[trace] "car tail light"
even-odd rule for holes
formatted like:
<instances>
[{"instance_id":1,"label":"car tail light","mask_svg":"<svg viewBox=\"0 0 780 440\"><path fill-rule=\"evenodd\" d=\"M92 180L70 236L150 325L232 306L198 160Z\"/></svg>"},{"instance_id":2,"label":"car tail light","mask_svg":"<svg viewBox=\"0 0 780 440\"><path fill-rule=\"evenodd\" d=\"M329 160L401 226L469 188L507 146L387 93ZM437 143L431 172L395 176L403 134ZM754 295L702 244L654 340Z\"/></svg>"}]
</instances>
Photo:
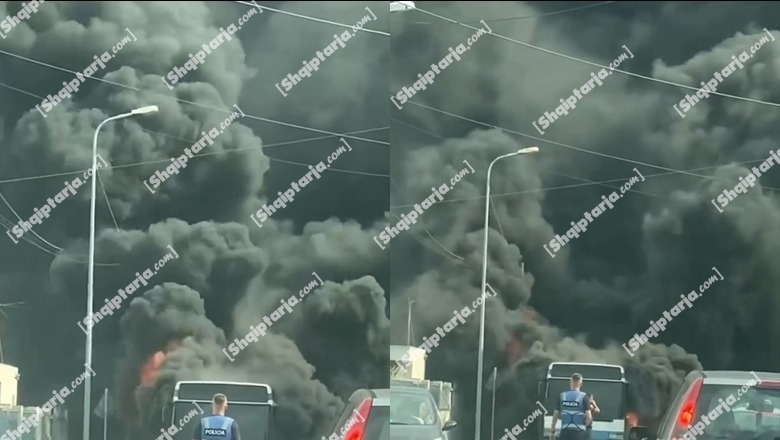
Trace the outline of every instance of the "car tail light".
<instances>
[{"instance_id":1,"label":"car tail light","mask_svg":"<svg viewBox=\"0 0 780 440\"><path fill-rule=\"evenodd\" d=\"M703 379L701 378L696 379L686 397L678 415L673 433L672 432L673 437L682 437L689 425L693 424L696 413L696 409L697 403L703 383Z\"/></svg>"},{"instance_id":2,"label":"car tail light","mask_svg":"<svg viewBox=\"0 0 780 440\"><path fill-rule=\"evenodd\" d=\"M368 398L361 402L357 409L357 413L355 422L345 434L344 436L344 440L366 440L365 435L367 423L372 407L372 399Z\"/></svg>"}]
</instances>

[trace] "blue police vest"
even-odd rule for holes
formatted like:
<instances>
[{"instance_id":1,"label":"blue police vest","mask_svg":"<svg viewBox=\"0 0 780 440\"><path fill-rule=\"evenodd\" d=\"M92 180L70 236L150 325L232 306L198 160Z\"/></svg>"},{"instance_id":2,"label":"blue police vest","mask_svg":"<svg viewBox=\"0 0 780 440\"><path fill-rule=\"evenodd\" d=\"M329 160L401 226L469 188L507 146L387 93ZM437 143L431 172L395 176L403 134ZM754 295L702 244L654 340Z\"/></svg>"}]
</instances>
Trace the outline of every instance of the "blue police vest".
<instances>
[{"instance_id":1,"label":"blue police vest","mask_svg":"<svg viewBox=\"0 0 780 440\"><path fill-rule=\"evenodd\" d=\"M201 440L230 440L232 437L232 426L234 422L232 418L220 415L212 415L212 416L201 419Z\"/></svg>"},{"instance_id":2,"label":"blue police vest","mask_svg":"<svg viewBox=\"0 0 780 440\"><path fill-rule=\"evenodd\" d=\"M561 393L561 408L559 408L561 415L561 430L578 430L582 431L586 430L585 408L584 403L585 393L577 390L571 390Z\"/></svg>"}]
</instances>

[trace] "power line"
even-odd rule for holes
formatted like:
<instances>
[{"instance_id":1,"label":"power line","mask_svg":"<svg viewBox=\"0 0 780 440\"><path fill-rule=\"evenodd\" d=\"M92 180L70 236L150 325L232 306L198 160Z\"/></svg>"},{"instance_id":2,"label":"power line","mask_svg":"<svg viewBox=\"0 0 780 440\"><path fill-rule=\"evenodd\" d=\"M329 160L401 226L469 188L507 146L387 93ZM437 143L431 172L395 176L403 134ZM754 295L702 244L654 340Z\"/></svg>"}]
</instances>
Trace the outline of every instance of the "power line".
<instances>
[{"instance_id":1,"label":"power line","mask_svg":"<svg viewBox=\"0 0 780 440\"><path fill-rule=\"evenodd\" d=\"M65 260L80 264L87 264L87 262L74 259L69 257L64 252L58 254L44 248L30 239L28 236L23 235L21 239L29 243L48 254L52 255L52 256L61 258ZM1 225L7 228L12 228L15 224L4 216L0 215L0 225ZM102 263L94 262L95 266L119 266L119 263Z\"/></svg>"},{"instance_id":2,"label":"power line","mask_svg":"<svg viewBox=\"0 0 780 440\"><path fill-rule=\"evenodd\" d=\"M32 180L83 173L88 170L80 170L82 171L63 172L44 175L31 176L12 179L0 180L0 184ZM328 135L318 137L299 140L288 141L265 145L259 148L265 148L299 143L330 138L342 135ZM165 160L157 160L140 162L111 166L101 169L117 169L151 164L170 163L169 159ZM247 147L215 152L209 152L193 154L193 157L200 157L242 151L259 149L257 147ZM381 177L388 177L387 175L348 170L333 168L327 168L327 170L331 170L336 172L351 173L362 175ZM169 138L194 144L195 141L163 133L141 128L141 130ZM45 99L30 92L12 87L4 83L0 82L0 86L8 87L18 92L40 99ZM266 155L269 160L308 167L310 165L278 159ZM354 134L365 133L387 129L390 127L375 128L351 132L346 134Z\"/></svg>"},{"instance_id":3,"label":"power line","mask_svg":"<svg viewBox=\"0 0 780 440\"><path fill-rule=\"evenodd\" d=\"M576 180L589 182L591 183L600 185L614 190L620 189L620 187L609 185L584 178L579 177L557 172L551 170L547 170L549 173L565 177ZM409 127L417 131L439 139L444 140L445 138L443 137L415 126L412 124L407 123L391 118L392 121L400 123ZM655 197L661 197L660 195L654 194L641 191L631 188L627 191Z\"/></svg>"},{"instance_id":4,"label":"power line","mask_svg":"<svg viewBox=\"0 0 780 440\"><path fill-rule=\"evenodd\" d=\"M98 178L98 183L99 183L110 214L113 222L115 226L115 229L118 233L119 231L118 225L111 206L106 192L104 183L102 182L102 178L100 178L99 171L95 170L94 176Z\"/></svg>"},{"instance_id":5,"label":"power line","mask_svg":"<svg viewBox=\"0 0 780 440\"><path fill-rule=\"evenodd\" d=\"M526 16L491 19L481 20L487 22L494 22L518 20L533 18L537 18L560 14L574 11L587 9L608 4L615 3L615 1L605 1L605 2L565 9L539 14ZM479 24L481 21L466 21L462 23L470 23ZM417 22L413 24L431 24L433 23L427 22Z\"/></svg>"},{"instance_id":6,"label":"power line","mask_svg":"<svg viewBox=\"0 0 780 440\"><path fill-rule=\"evenodd\" d=\"M62 252L62 248L51 243L46 240L42 237L36 232L32 229L30 229L30 232L39 239L50 246ZM0 198L17 218L20 222L24 222L19 215L0 192Z\"/></svg>"},{"instance_id":7,"label":"power line","mask_svg":"<svg viewBox=\"0 0 780 440\"><path fill-rule=\"evenodd\" d=\"M647 76L605 66L550 50L523 42L491 32L486 34L492 36L553 55L574 61L620 73L638 78L695 91L699 91L699 88ZM712 91L707 93L711 94L754 103L780 107L780 103L769 102L735 95ZM472 30L478 31L479 29L434 13L418 8L416 10L448 22L462 26Z\"/></svg>"},{"instance_id":8,"label":"power line","mask_svg":"<svg viewBox=\"0 0 780 440\"><path fill-rule=\"evenodd\" d=\"M596 184L618 182L624 182L630 179L631 177L621 178L589 183L574 184L552 187L528 190L499 194L491 194L491 198L506 197L534 193L589 186ZM475 201L484 199L485 196L472 197L455 199L449 199L441 201L437 201L435 205L445 203L449 203L465 201ZM659 177L675 174L674 172L665 172L667 173L648 174L644 175L646 178ZM697 168L689 171L698 171L715 169L725 165L717 165L717 166ZM758 160L754 160L734 163L735 164L746 164L764 162L763 158ZM390 209L413 207L415 204L409 204L405 205L398 205L390 206Z\"/></svg>"},{"instance_id":9,"label":"power line","mask_svg":"<svg viewBox=\"0 0 780 440\"><path fill-rule=\"evenodd\" d=\"M237 3L258 8L262 10L267 10L299 18L307 19L308 20L332 25L346 28L353 29L353 26L318 18L295 13L272 8L243 1L234 1ZM387 36L391 35L388 33L372 29L360 28L355 30Z\"/></svg>"},{"instance_id":10,"label":"power line","mask_svg":"<svg viewBox=\"0 0 780 440\"><path fill-rule=\"evenodd\" d=\"M221 112L227 114L234 114L232 110L221 109L196 103L171 96L118 83L94 76L86 77L85 78L109 84L141 93L146 93L162 97L203 109ZM246 118L252 119L275 124L334 136L338 136L372 143L380 144L389 146L389 142L382 141L336 133L311 127L304 126L260 117L248 114L244 114ZM4 54L9 56L71 74L76 75L76 72L57 66L30 58L8 52L0 49L0 54Z\"/></svg>"},{"instance_id":11,"label":"power line","mask_svg":"<svg viewBox=\"0 0 780 440\"><path fill-rule=\"evenodd\" d=\"M478 121L455 114L414 102L409 99L408 103L456 118L484 126L536 140L542 142L585 153L599 156L630 163L663 170L685 175L712 180L720 180L712 176L707 176L686 171L673 169L617 156L586 149L538 137L524 133L504 128ZM777 191L779 189L765 186L764 188Z\"/></svg>"}]
</instances>

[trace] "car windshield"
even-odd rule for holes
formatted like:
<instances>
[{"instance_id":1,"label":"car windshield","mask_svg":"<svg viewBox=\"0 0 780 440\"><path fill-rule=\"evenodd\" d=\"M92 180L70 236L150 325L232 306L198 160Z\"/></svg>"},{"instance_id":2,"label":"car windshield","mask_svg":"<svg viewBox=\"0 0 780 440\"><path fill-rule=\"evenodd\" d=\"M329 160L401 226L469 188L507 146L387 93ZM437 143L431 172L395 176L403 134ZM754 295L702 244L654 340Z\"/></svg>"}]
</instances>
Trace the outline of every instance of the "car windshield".
<instances>
[{"instance_id":1,"label":"car windshield","mask_svg":"<svg viewBox=\"0 0 780 440\"><path fill-rule=\"evenodd\" d=\"M702 388L702 392L698 400L694 424L703 420L701 416L706 416L709 420L709 424L704 423L703 435L696 439L761 440L775 440L780 434L780 389L756 387L748 388L743 392L743 388L738 386L707 385ZM729 405L731 411L723 410L723 405Z\"/></svg>"},{"instance_id":2,"label":"car windshield","mask_svg":"<svg viewBox=\"0 0 780 440\"><path fill-rule=\"evenodd\" d=\"M390 413L390 424L399 425L434 425L438 423L437 410L431 396L426 393L406 393L394 391L391 398Z\"/></svg>"}]
</instances>

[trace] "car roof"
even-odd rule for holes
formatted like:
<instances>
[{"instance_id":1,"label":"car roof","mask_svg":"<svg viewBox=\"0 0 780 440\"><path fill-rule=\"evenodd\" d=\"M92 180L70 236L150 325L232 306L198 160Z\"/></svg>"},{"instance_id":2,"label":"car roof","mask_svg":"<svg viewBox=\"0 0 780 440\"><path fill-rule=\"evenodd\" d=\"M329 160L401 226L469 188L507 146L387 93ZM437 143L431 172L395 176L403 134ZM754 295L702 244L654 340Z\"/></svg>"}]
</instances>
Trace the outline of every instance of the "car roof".
<instances>
[{"instance_id":1,"label":"car roof","mask_svg":"<svg viewBox=\"0 0 780 440\"><path fill-rule=\"evenodd\" d=\"M718 370L714 371L701 371L705 384L724 385L744 385L751 380L756 380L756 378L760 381L780 382L780 373L763 372L735 371Z\"/></svg>"}]
</instances>

